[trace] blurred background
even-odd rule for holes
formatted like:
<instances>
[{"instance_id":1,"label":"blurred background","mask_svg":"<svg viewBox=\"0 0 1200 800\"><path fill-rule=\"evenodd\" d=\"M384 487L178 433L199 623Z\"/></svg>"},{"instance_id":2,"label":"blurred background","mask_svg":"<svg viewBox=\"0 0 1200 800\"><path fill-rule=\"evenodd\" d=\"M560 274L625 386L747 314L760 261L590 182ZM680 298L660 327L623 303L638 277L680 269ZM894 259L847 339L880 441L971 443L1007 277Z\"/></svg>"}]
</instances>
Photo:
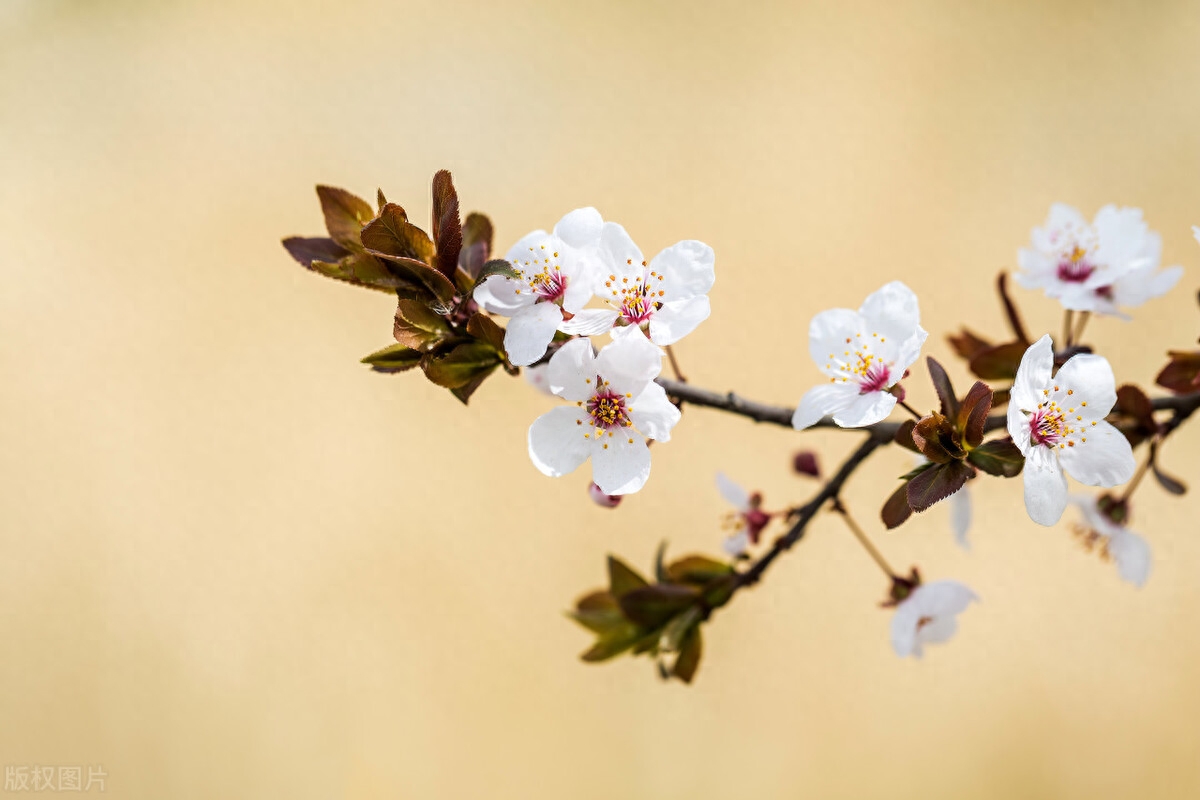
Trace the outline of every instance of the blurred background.
<instances>
[{"instance_id":1,"label":"blurred background","mask_svg":"<svg viewBox=\"0 0 1200 800\"><path fill-rule=\"evenodd\" d=\"M583 204L625 224L648 255L684 237L706 240L718 253L712 317L677 348L694 383L790 405L819 377L806 352L806 323L821 308L856 305L886 280L901 278L919 293L929 346L965 390L968 378L942 337L963 322L998 338L1006 333L992 284L1054 202L1138 205L1164 238L1165 261L1188 267L1180 289L1135 311L1135 322L1092 322L1088 338L1112 360L1118 379L1150 385L1168 350L1195 343L1200 251L1188 227L1200 221L1200 7L1195 3L922 3L492 2L0 0L0 484L0 764L103 766L108 796L136 798L793 798L1180 798L1200 794L1200 588L1195 496L1174 500L1152 484L1138 491L1134 522L1154 548L1154 573L1139 592L1070 536L1070 520L1046 530L1026 519L1018 481L977 483L971 553L955 548L944 507L885 534L876 513L910 456L886 451L853 478L846 499L895 565L968 582L984 599L964 615L958 639L913 663L890 652L881 575L835 518L822 518L764 582L713 618L697 683L661 685L647 660L581 664L590 636L562 615L579 593L603 583L606 552L646 569L661 538L676 552L719 552L723 506L712 485L719 468L779 506L804 500L816 486L788 471L793 450L811 445L833 466L852 444L837 431L801 435L694 408L655 455L649 486L613 513L587 502L588 470L552 481L528 463L524 429L554 401L500 374L465 407L416 375L372 375L357 359L391 342L393 301L302 271L278 244L283 235L322 233L314 183L334 183L371 198L377 186L424 223L432 172L452 169L464 208L492 215L499 249ZM1197 486L1199 426L1188 426L1163 449L1167 468ZM1017 289L1032 334L1060 330L1057 305ZM922 379L911 383L910 400L929 407L934 395Z\"/></svg>"}]
</instances>

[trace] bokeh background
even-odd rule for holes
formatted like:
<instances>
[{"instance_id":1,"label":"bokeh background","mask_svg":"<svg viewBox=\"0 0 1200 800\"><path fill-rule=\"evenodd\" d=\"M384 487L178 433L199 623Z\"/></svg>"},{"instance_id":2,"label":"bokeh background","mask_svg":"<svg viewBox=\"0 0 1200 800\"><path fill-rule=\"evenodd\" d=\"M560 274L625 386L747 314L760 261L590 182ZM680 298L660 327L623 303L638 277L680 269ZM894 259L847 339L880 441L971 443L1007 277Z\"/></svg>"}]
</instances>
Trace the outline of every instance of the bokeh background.
<instances>
[{"instance_id":1,"label":"bokeh background","mask_svg":"<svg viewBox=\"0 0 1200 800\"><path fill-rule=\"evenodd\" d=\"M805 350L807 319L826 306L854 306L886 280L901 278L918 291L933 353L967 386L941 335L963 322L997 337L1005 331L991 284L1053 202L1138 205L1164 237L1166 261L1189 268L1182 287L1123 322L1092 324L1090 339L1110 357L1120 380L1150 383L1168 349L1196 341L1200 251L1188 228L1200 220L1200 7L1195 2L1083 3L340 2L249 0L0 0L0 720L0 764L103 765L113 798L474 798L1184 798L1200 794L1200 544L1195 496L1174 501L1152 484L1139 491L1135 523L1154 546L1154 575L1140 592L1072 540L1069 523L1043 530L1026 519L1017 482L980 481L970 554L954 547L944 507L886 535L874 517L909 455L881 453L851 481L847 498L892 561L970 583L984 599L963 617L960 638L912 663L890 653L881 577L836 519L822 519L762 584L713 619L696 685L660 684L646 660L587 666L576 659L590 639L561 613L580 592L602 583L608 551L646 568L661 538L676 552L717 550L723 507L711 484L719 468L781 505L804 499L814 487L787 471L792 451L812 445L830 465L851 445L837 431L799 435L696 408L686 414L643 491L612 513L586 501L587 470L556 481L540 476L525 456L525 427L553 401L499 375L466 408L416 375L372 375L356 359L391 342L392 302L300 270L278 244L281 236L321 232L314 183L334 183L371 197L377 185L423 220L433 171L452 169L465 207L492 214L500 247L584 204L624 223L649 254L682 238L703 238L718 253L712 317L677 349L693 382L791 404L818 378ZM1164 450L1164 463L1197 485L1199 432L1185 428ZM1031 330L1058 331L1059 310L1040 296L1019 292ZM910 397L929 406L933 393L917 379Z\"/></svg>"}]
</instances>

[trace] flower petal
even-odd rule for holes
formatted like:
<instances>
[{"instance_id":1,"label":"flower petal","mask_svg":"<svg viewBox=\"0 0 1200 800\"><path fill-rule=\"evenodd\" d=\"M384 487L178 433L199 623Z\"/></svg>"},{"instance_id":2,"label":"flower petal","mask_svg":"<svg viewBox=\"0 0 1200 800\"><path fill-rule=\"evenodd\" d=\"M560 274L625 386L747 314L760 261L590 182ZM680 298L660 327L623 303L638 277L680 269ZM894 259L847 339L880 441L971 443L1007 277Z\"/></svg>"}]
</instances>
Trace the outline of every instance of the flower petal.
<instances>
[{"instance_id":1,"label":"flower petal","mask_svg":"<svg viewBox=\"0 0 1200 800\"><path fill-rule=\"evenodd\" d=\"M533 251L540 249L540 245L545 245L552 236L545 231L539 229L528 234L511 247L505 257L510 263L527 260Z\"/></svg>"},{"instance_id":2,"label":"flower petal","mask_svg":"<svg viewBox=\"0 0 1200 800\"><path fill-rule=\"evenodd\" d=\"M715 280L714 264L715 256L713 249L702 242L694 240L684 240L662 251L650 262L649 269L664 277L661 288L665 293L661 299L668 303L707 294L711 289Z\"/></svg>"},{"instance_id":3,"label":"flower petal","mask_svg":"<svg viewBox=\"0 0 1200 800\"><path fill-rule=\"evenodd\" d=\"M660 374L663 352L638 330L634 329L627 334L614 337L612 342L602 349L596 359L598 374L611 384L613 389L619 393L639 396L650 382Z\"/></svg>"},{"instance_id":4,"label":"flower petal","mask_svg":"<svg viewBox=\"0 0 1200 800\"><path fill-rule=\"evenodd\" d=\"M603 224L603 220L598 210L593 207L585 207L569 212L555 225L553 233L570 247L582 249L593 248L599 244Z\"/></svg>"},{"instance_id":5,"label":"flower petal","mask_svg":"<svg viewBox=\"0 0 1200 800\"><path fill-rule=\"evenodd\" d=\"M897 402L897 397L887 392L875 391L857 395L848 406L833 413L834 422L840 426L850 428L865 427L884 420L891 412Z\"/></svg>"},{"instance_id":6,"label":"flower petal","mask_svg":"<svg viewBox=\"0 0 1200 800\"><path fill-rule=\"evenodd\" d=\"M541 393L550 396L555 396L549 387L548 368L548 364L541 364L541 365L525 367L524 376L527 383Z\"/></svg>"},{"instance_id":7,"label":"flower petal","mask_svg":"<svg viewBox=\"0 0 1200 800\"><path fill-rule=\"evenodd\" d=\"M748 529L744 526L735 533L726 538L722 543L722 549L730 556L735 558L743 554L748 549L750 542Z\"/></svg>"},{"instance_id":8,"label":"flower petal","mask_svg":"<svg viewBox=\"0 0 1200 800\"><path fill-rule=\"evenodd\" d=\"M821 384L809 390L801 400L792 417L792 426L797 430L803 430L815 424L824 417L849 407L859 396L857 385L840 382Z\"/></svg>"},{"instance_id":9,"label":"flower petal","mask_svg":"<svg viewBox=\"0 0 1200 800\"><path fill-rule=\"evenodd\" d=\"M586 418L586 412L576 406L560 406L537 418L528 430L528 447L531 460L537 469L547 476L558 477L572 472L585 462L592 452L592 442L584 437L584 433L590 430Z\"/></svg>"},{"instance_id":10,"label":"flower petal","mask_svg":"<svg viewBox=\"0 0 1200 800\"><path fill-rule=\"evenodd\" d=\"M1028 514L1033 521L1044 526L1056 525L1063 513L1067 502L1067 485L1065 475L1060 467L1055 453L1042 444L1030 448L1026 456L1026 463L1023 470L1024 479L1024 498Z\"/></svg>"},{"instance_id":11,"label":"flower petal","mask_svg":"<svg viewBox=\"0 0 1200 800\"><path fill-rule=\"evenodd\" d=\"M547 367L547 383L551 392L567 400L576 401L586 400L594 394L597 371L592 345L588 339L576 339L565 344L552 356Z\"/></svg>"},{"instance_id":12,"label":"flower petal","mask_svg":"<svg viewBox=\"0 0 1200 800\"><path fill-rule=\"evenodd\" d=\"M831 309L819 313L812 318L809 327L809 345L810 355L819 368L830 376L838 371L837 362L851 360L854 348L853 341L862 332L863 321L857 312L847 309ZM846 354L847 350L851 351L851 355Z\"/></svg>"},{"instance_id":13,"label":"flower petal","mask_svg":"<svg viewBox=\"0 0 1200 800\"><path fill-rule=\"evenodd\" d=\"M1077 442L1074 447L1059 448L1058 458L1066 472L1082 483L1093 486L1110 487L1122 484L1130 480L1136 468L1136 462L1129 442L1115 427L1102 420L1087 430L1086 441Z\"/></svg>"},{"instance_id":14,"label":"flower petal","mask_svg":"<svg viewBox=\"0 0 1200 800\"><path fill-rule=\"evenodd\" d=\"M971 493L968 486L964 485L961 489L952 495L948 500L951 514L951 527L954 534L956 543L964 550L970 550L970 545L967 537L971 526L972 518L972 506Z\"/></svg>"},{"instance_id":15,"label":"flower petal","mask_svg":"<svg viewBox=\"0 0 1200 800\"><path fill-rule=\"evenodd\" d=\"M716 485L721 496L739 512L748 510L750 506L750 493L732 480L722 472L718 472L715 477Z\"/></svg>"},{"instance_id":16,"label":"flower petal","mask_svg":"<svg viewBox=\"0 0 1200 800\"><path fill-rule=\"evenodd\" d=\"M1076 411L1089 420L1102 419L1110 412L1116 401L1115 379L1110 364L1104 357L1091 354L1077 354L1068 360L1054 377L1054 384L1063 391L1072 390L1076 401L1085 401L1087 406L1077 405ZM1057 402L1062 406L1065 397Z\"/></svg>"},{"instance_id":17,"label":"flower petal","mask_svg":"<svg viewBox=\"0 0 1200 800\"><path fill-rule=\"evenodd\" d=\"M1145 247L1145 239L1149 232L1148 227L1144 221L1141 209L1133 208L1118 208L1113 205L1106 205L1097 212L1092 225L1099 239L1095 257L1097 262L1107 266L1118 274L1143 252Z\"/></svg>"},{"instance_id":18,"label":"flower petal","mask_svg":"<svg viewBox=\"0 0 1200 800\"><path fill-rule=\"evenodd\" d=\"M1036 408L1042 397L1042 391L1050 385L1053 362L1053 347L1051 338L1047 333L1027 349L1021 360L1010 394L1010 421L1012 407L1028 412Z\"/></svg>"},{"instance_id":19,"label":"flower petal","mask_svg":"<svg viewBox=\"0 0 1200 800\"><path fill-rule=\"evenodd\" d=\"M575 313L572 319L564 321L558 329L569 334L586 336L602 334L611 330L619 314L615 310L605 309L584 309Z\"/></svg>"},{"instance_id":20,"label":"flower petal","mask_svg":"<svg viewBox=\"0 0 1200 800\"><path fill-rule=\"evenodd\" d=\"M681 417L680 410L668 400L665 390L656 383L648 383L640 395L636 396L631 403L630 418L636 429L648 438L663 442L670 441L670 432Z\"/></svg>"},{"instance_id":21,"label":"flower petal","mask_svg":"<svg viewBox=\"0 0 1200 800\"><path fill-rule=\"evenodd\" d=\"M601 233L599 253L602 262L618 279L622 277L640 277L644 271L642 253L622 226L613 222L605 222Z\"/></svg>"},{"instance_id":22,"label":"flower petal","mask_svg":"<svg viewBox=\"0 0 1200 800\"><path fill-rule=\"evenodd\" d=\"M650 451L644 439L639 434L624 435L623 431L614 436L604 438L593 445L593 481L608 495L621 495L636 492L642 488L649 476L651 463Z\"/></svg>"},{"instance_id":23,"label":"flower petal","mask_svg":"<svg viewBox=\"0 0 1200 800\"><path fill-rule=\"evenodd\" d=\"M657 344L664 346L676 343L710 316L711 310L708 297L701 295L668 303L654 313L649 322L650 339Z\"/></svg>"},{"instance_id":24,"label":"flower petal","mask_svg":"<svg viewBox=\"0 0 1200 800\"><path fill-rule=\"evenodd\" d=\"M540 359L545 354L558 326L562 321L562 311L557 305L547 302L540 302L524 308L514 314L507 327L504 342L509 359L515 366L526 366Z\"/></svg>"},{"instance_id":25,"label":"flower petal","mask_svg":"<svg viewBox=\"0 0 1200 800\"><path fill-rule=\"evenodd\" d=\"M519 310L532 304L537 298L527 290L527 285L522 281L502 275L493 275L474 288L473 298L481 307L492 313L510 317Z\"/></svg>"},{"instance_id":26,"label":"flower petal","mask_svg":"<svg viewBox=\"0 0 1200 800\"><path fill-rule=\"evenodd\" d=\"M1127 530L1121 530L1110 537L1107 550L1116 562L1121 578L1139 588L1143 587L1151 570L1152 558L1151 551L1147 541L1137 534Z\"/></svg>"},{"instance_id":27,"label":"flower petal","mask_svg":"<svg viewBox=\"0 0 1200 800\"><path fill-rule=\"evenodd\" d=\"M859 311L870 331L885 337L893 337L899 340L906 340L919 329L920 318L918 298L903 282L892 281L870 295L864 302Z\"/></svg>"}]
</instances>

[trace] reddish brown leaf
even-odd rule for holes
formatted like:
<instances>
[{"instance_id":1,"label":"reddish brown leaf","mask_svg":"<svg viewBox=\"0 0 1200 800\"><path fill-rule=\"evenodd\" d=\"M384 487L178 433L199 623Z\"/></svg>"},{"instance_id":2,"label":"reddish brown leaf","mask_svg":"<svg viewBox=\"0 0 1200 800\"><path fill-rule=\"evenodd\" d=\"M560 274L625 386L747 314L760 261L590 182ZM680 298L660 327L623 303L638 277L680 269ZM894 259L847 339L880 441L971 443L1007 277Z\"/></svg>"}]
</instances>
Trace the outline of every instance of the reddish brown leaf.
<instances>
[{"instance_id":1,"label":"reddish brown leaf","mask_svg":"<svg viewBox=\"0 0 1200 800\"><path fill-rule=\"evenodd\" d=\"M978 447L982 441L987 417L991 409L992 401L992 392L988 386L981 382L976 382L964 397L958 417L957 424L966 445L970 447Z\"/></svg>"},{"instance_id":2,"label":"reddish brown leaf","mask_svg":"<svg viewBox=\"0 0 1200 800\"><path fill-rule=\"evenodd\" d=\"M902 525L911 515L912 511L909 505L907 495L907 483L900 485L886 501L881 511L881 518L886 528L890 530Z\"/></svg>"},{"instance_id":3,"label":"reddish brown leaf","mask_svg":"<svg viewBox=\"0 0 1200 800\"><path fill-rule=\"evenodd\" d=\"M933 385L940 401L942 414L952 419L958 416L958 410L959 404L949 377L940 363L930 356L927 360L927 365Z\"/></svg>"},{"instance_id":4,"label":"reddish brown leaf","mask_svg":"<svg viewBox=\"0 0 1200 800\"><path fill-rule=\"evenodd\" d=\"M907 485L907 501L913 511L922 512L960 489L966 481L974 475L974 468L960 461L951 461L925 470L910 480Z\"/></svg>"},{"instance_id":5,"label":"reddish brown leaf","mask_svg":"<svg viewBox=\"0 0 1200 800\"><path fill-rule=\"evenodd\" d=\"M463 242L463 234L460 220L458 196L452 182L451 174L444 169L435 174L432 187L433 199L433 239L436 245L435 259L433 265L440 272L449 279L453 280Z\"/></svg>"}]
</instances>

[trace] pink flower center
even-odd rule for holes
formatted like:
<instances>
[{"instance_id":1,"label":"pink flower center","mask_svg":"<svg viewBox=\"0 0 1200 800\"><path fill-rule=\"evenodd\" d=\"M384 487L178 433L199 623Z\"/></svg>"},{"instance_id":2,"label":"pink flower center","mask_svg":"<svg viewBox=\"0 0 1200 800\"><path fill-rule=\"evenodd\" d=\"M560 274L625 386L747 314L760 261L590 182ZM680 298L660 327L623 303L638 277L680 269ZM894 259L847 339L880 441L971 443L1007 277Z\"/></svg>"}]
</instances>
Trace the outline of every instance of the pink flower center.
<instances>
[{"instance_id":1,"label":"pink flower center","mask_svg":"<svg viewBox=\"0 0 1200 800\"><path fill-rule=\"evenodd\" d=\"M544 269L529 279L530 287L541 301L555 302L565 294L569 279L556 268L550 269Z\"/></svg>"},{"instance_id":2,"label":"pink flower center","mask_svg":"<svg viewBox=\"0 0 1200 800\"><path fill-rule=\"evenodd\" d=\"M1076 246L1067 258L1060 260L1057 269L1057 275L1060 281L1072 283L1081 283L1087 280L1095 271L1096 267L1087 261L1085 251Z\"/></svg>"},{"instance_id":3,"label":"pink flower center","mask_svg":"<svg viewBox=\"0 0 1200 800\"><path fill-rule=\"evenodd\" d=\"M1055 405L1050 408L1039 407L1029 419L1031 439L1035 444L1055 445L1065 437L1067 429L1061 412Z\"/></svg>"},{"instance_id":4,"label":"pink flower center","mask_svg":"<svg viewBox=\"0 0 1200 800\"><path fill-rule=\"evenodd\" d=\"M1052 393L1049 389L1042 391L1045 398L1032 412L1028 418L1031 443L1035 445L1043 445L1053 448L1063 449L1087 442L1086 432L1098 423L1085 421L1083 416L1087 401L1078 399L1073 390L1054 385Z\"/></svg>"},{"instance_id":5,"label":"pink flower center","mask_svg":"<svg viewBox=\"0 0 1200 800\"><path fill-rule=\"evenodd\" d=\"M890 375L888 367L880 361L876 360L866 366L859 379L860 387L860 394L866 394L872 392L881 391L887 387Z\"/></svg>"},{"instance_id":6,"label":"pink flower center","mask_svg":"<svg viewBox=\"0 0 1200 800\"><path fill-rule=\"evenodd\" d=\"M626 396L615 393L605 385L587 401L586 409L591 418L591 423L595 428L607 431L617 428L628 427L632 425L628 415L630 410L626 405ZM600 385L599 378L596 383Z\"/></svg>"},{"instance_id":7,"label":"pink flower center","mask_svg":"<svg viewBox=\"0 0 1200 800\"><path fill-rule=\"evenodd\" d=\"M618 306L620 318L630 325L641 325L649 321L662 306L662 301L657 298L665 297L665 290L661 287L665 277L655 271L647 271L646 262L642 262L642 274L637 277L619 277L610 273L604 287L610 291L609 303ZM627 265L632 266L632 260L627 260Z\"/></svg>"}]
</instances>

